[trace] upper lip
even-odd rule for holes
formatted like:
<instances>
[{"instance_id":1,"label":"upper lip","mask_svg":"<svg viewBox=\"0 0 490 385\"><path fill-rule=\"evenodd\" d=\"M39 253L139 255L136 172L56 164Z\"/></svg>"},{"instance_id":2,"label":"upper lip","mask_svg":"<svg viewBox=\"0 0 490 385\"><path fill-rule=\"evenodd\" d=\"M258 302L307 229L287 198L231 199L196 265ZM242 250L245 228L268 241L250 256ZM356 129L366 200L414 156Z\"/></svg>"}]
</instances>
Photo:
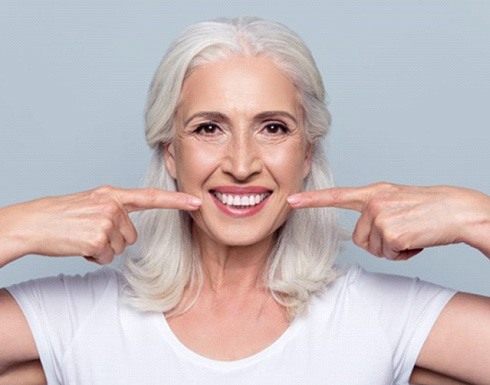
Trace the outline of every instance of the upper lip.
<instances>
[{"instance_id":1,"label":"upper lip","mask_svg":"<svg viewBox=\"0 0 490 385\"><path fill-rule=\"evenodd\" d=\"M245 194L255 194L270 193L272 190L262 186L238 186L229 185L225 186L218 186L209 190L212 192L218 192L224 194L234 194L238 195Z\"/></svg>"}]
</instances>

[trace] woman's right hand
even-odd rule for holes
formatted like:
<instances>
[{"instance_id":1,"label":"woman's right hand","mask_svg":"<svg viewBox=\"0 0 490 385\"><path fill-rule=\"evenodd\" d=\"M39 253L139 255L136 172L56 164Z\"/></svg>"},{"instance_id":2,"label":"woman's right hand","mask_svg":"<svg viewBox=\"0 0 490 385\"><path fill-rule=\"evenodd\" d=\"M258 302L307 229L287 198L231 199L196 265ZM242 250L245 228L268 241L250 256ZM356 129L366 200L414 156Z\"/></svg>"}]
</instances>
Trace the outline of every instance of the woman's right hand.
<instances>
[{"instance_id":1,"label":"woman's right hand","mask_svg":"<svg viewBox=\"0 0 490 385\"><path fill-rule=\"evenodd\" d=\"M36 254L50 256L83 256L92 261L102 264L110 263L116 255L120 254L126 246L136 242L137 234L128 214L132 212L150 209L178 209L190 211L195 210L200 206L200 200L192 195L150 188L134 189L124 189L107 186L88 191L56 197L48 197L0 208L0 266L27 254Z\"/></svg>"}]
</instances>

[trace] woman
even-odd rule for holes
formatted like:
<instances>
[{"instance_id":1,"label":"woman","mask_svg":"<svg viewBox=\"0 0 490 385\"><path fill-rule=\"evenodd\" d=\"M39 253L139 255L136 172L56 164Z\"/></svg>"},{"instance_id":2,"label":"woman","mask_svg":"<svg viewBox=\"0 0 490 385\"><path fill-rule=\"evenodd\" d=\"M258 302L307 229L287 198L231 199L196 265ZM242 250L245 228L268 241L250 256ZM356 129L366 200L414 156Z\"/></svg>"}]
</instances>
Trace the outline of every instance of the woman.
<instances>
[{"instance_id":1,"label":"woman","mask_svg":"<svg viewBox=\"0 0 490 385\"><path fill-rule=\"evenodd\" d=\"M377 256L404 260L431 246L464 242L489 255L490 197L475 191L449 187L419 188L381 184L349 189L332 188L319 141L327 134L330 118L325 106L323 85L311 55L299 38L281 25L253 19L237 19L195 24L186 30L168 50L151 84L146 117L146 140L155 151L146 189L130 190L106 187L63 197L47 198L3 208L0 217L2 265L31 252L43 255L80 255L99 264L107 264L128 245L136 243L137 233L127 213L141 211L137 256L125 258L123 272L106 268L83 277L58 277L15 285L1 292L0 367L7 376L35 375L44 380L36 360L40 359L48 384L261 383L403 384L423 381L414 366L430 374L428 382L440 375L481 385L490 382L490 330L484 326L490 318L490 300L455 292L415 280L366 273L356 267L342 272L333 265L340 237L332 207L352 209L362 213L353 236L354 242Z\"/></svg>"}]
</instances>

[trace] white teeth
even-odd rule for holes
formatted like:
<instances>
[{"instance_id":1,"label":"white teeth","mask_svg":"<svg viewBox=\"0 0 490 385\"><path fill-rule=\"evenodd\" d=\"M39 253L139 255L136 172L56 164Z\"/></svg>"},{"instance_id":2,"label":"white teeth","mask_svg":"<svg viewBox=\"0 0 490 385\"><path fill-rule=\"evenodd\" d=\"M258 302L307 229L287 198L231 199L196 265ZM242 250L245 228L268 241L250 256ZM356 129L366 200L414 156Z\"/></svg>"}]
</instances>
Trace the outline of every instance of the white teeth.
<instances>
[{"instance_id":1,"label":"white teeth","mask_svg":"<svg viewBox=\"0 0 490 385\"><path fill-rule=\"evenodd\" d=\"M254 206L258 204L264 200L270 194L268 193L248 195L240 194L241 195L224 194L217 192L213 192L213 195L220 201L224 204L229 206L240 207L249 207Z\"/></svg>"},{"instance_id":2,"label":"white teeth","mask_svg":"<svg viewBox=\"0 0 490 385\"><path fill-rule=\"evenodd\" d=\"M230 195L226 196L225 194L226 200L222 202L227 205L233 205L233 196Z\"/></svg>"}]
</instances>

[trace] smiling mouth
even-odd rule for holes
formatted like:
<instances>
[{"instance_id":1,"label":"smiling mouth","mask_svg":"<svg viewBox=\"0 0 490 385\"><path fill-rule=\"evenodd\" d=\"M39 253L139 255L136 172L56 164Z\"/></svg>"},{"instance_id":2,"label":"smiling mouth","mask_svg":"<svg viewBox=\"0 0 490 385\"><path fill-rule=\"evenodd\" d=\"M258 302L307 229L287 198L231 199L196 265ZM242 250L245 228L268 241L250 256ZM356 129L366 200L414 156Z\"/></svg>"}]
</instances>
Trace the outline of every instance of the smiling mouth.
<instances>
[{"instance_id":1,"label":"smiling mouth","mask_svg":"<svg viewBox=\"0 0 490 385\"><path fill-rule=\"evenodd\" d=\"M230 207L237 208L250 208L256 206L266 199L267 197L271 195L271 192L267 192L258 194L237 194L221 193L217 191L211 191L212 195L219 201L223 204Z\"/></svg>"}]
</instances>

